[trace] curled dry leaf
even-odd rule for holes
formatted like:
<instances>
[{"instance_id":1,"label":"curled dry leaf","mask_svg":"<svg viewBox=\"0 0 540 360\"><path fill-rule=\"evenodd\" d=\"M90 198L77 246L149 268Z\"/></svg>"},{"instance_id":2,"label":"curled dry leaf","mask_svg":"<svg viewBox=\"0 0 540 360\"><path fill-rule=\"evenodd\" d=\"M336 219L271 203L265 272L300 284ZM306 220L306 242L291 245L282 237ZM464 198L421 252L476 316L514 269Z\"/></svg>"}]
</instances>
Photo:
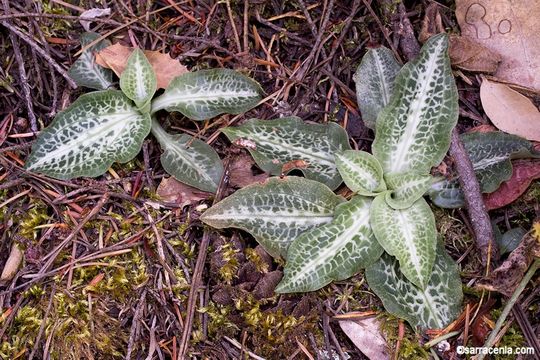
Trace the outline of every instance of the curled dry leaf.
<instances>
[{"instance_id":1,"label":"curled dry leaf","mask_svg":"<svg viewBox=\"0 0 540 360\"><path fill-rule=\"evenodd\" d=\"M179 207L183 207L207 199L214 194L205 192L184 184L171 177L168 178L164 178L159 185L156 193L161 197L163 201L178 204Z\"/></svg>"},{"instance_id":2,"label":"curled dry leaf","mask_svg":"<svg viewBox=\"0 0 540 360\"><path fill-rule=\"evenodd\" d=\"M499 54L502 59L495 76L507 81L540 90L540 31L540 0L517 1L507 0L456 0L456 16L462 32L462 36L466 37L478 44L482 45Z\"/></svg>"},{"instance_id":3,"label":"curled dry leaf","mask_svg":"<svg viewBox=\"0 0 540 360\"><path fill-rule=\"evenodd\" d=\"M145 50L144 53L147 59L151 65L156 75L157 81L157 88L167 88L171 80L180 75L188 72L188 69L177 60L173 59L167 54L156 51ZM119 78L125 68L129 57L135 48L133 48L124 46L120 44L116 43L102 50L96 54L96 63L104 67L112 69Z\"/></svg>"},{"instance_id":4,"label":"curled dry leaf","mask_svg":"<svg viewBox=\"0 0 540 360\"><path fill-rule=\"evenodd\" d=\"M515 250L511 252L507 259L485 279L479 282L477 287L491 291L496 291L507 296L511 296L526 272L533 259L533 254L538 254L540 247L540 242L538 242L530 231L523 239L520 244Z\"/></svg>"},{"instance_id":5,"label":"curled dry leaf","mask_svg":"<svg viewBox=\"0 0 540 360\"><path fill-rule=\"evenodd\" d=\"M380 321L375 317L370 317L366 318L360 319L354 321L348 320L339 321L339 324L344 333L349 337L354 344L365 356L371 360L389 360L390 356L388 352L388 345L380 330Z\"/></svg>"},{"instance_id":6,"label":"curled dry leaf","mask_svg":"<svg viewBox=\"0 0 540 360\"><path fill-rule=\"evenodd\" d=\"M528 98L509 87L509 86L484 79L481 84L480 91L481 102L486 113L495 126L501 130L511 134L520 136L529 140L540 141L540 113L535 105Z\"/></svg>"},{"instance_id":7,"label":"curled dry leaf","mask_svg":"<svg viewBox=\"0 0 540 360\"><path fill-rule=\"evenodd\" d=\"M487 209L491 210L503 207L511 203L521 196L527 189L533 180L540 178L540 160L516 160L512 162L513 170L512 177L508 180L502 183L500 187L495 192L484 195L484 201Z\"/></svg>"},{"instance_id":8,"label":"curled dry leaf","mask_svg":"<svg viewBox=\"0 0 540 360\"><path fill-rule=\"evenodd\" d=\"M15 242L12 246L9 256L5 264L2 272L0 276L0 282L12 280L16 273L23 259L23 252Z\"/></svg>"}]
</instances>

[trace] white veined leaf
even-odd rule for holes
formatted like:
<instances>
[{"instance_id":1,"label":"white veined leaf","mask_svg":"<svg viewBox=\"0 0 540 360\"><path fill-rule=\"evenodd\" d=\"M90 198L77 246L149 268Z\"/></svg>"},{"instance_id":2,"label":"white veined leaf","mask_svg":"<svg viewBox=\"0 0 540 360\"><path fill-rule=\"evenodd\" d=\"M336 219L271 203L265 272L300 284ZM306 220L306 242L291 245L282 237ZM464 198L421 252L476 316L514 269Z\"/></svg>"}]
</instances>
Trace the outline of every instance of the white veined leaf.
<instances>
[{"instance_id":1,"label":"white veined leaf","mask_svg":"<svg viewBox=\"0 0 540 360\"><path fill-rule=\"evenodd\" d=\"M342 280L348 278L367 266L375 262L383 253L383 249L379 244L373 234L369 223L371 198L356 196L349 201L337 206L333 221L329 224L322 225L305 232L292 242L287 253L287 261L284 270L284 276L275 291L279 293L304 292L317 290L335 280Z\"/></svg>"},{"instance_id":2,"label":"white veined leaf","mask_svg":"<svg viewBox=\"0 0 540 360\"><path fill-rule=\"evenodd\" d=\"M183 74L173 79L163 94L152 101L152 113L164 109L168 111L178 111L187 117L194 120L206 120L223 113L238 114L245 112L256 106L261 99L262 89L256 81L230 69L209 69Z\"/></svg>"},{"instance_id":3,"label":"white veined leaf","mask_svg":"<svg viewBox=\"0 0 540 360\"><path fill-rule=\"evenodd\" d=\"M163 168L176 179L181 182L205 191L212 192L216 192L222 177L224 171L222 162L218 155L212 147L206 143L191 136L183 134L175 135L171 135L165 132L155 119L152 119L152 132L160 144L164 152L160 158Z\"/></svg>"},{"instance_id":4,"label":"white veined leaf","mask_svg":"<svg viewBox=\"0 0 540 360\"><path fill-rule=\"evenodd\" d=\"M330 222L333 218L335 207L345 199L336 195L327 187L319 182L299 177L270 178L262 183L256 183L243 188L210 208L200 217L203 222L218 229L231 227L242 229L253 235L269 254L275 257L281 256L285 257L290 243L302 233L316 226Z\"/></svg>"},{"instance_id":5,"label":"white veined leaf","mask_svg":"<svg viewBox=\"0 0 540 360\"><path fill-rule=\"evenodd\" d=\"M385 106L389 104L393 92L395 79L400 69L401 65L398 63L390 49L383 47L373 49L369 49L364 56L358 68L353 77L356 85L356 94L363 121L367 127L375 130L377 117L380 112Z\"/></svg>"},{"instance_id":6,"label":"white veined leaf","mask_svg":"<svg viewBox=\"0 0 540 360\"><path fill-rule=\"evenodd\" d=\"M456 180L449 180L442 178L433 183L427 193L433 203L437 206L443 208L460 208L465 206L465 201L463 193L461 190L459 182Z\"/></svg>"},{"instance_id":7,"label":"white veined leaf","mask_svg":"<svg viewBox=\"0 0 540 360\"><path fill-rule=\"evenodd\" d=\"M99 90L104 90L108 88L112 85L112 71L95 63L95 53L110 45L110 41L106 40L102 40L95 45L85 50L77 60L73 64L69 70L68 73L77 85ZM80 41L82 47L84 47L100 37L99 34L92 32L86 32L81 35Z\"/></svg>"},{"instance_id":8,"label":"white veined leaf","mask_svg":"<svg viewBox=\"0 0 540 360\"><path fill-rule=\"evenodd\" d=\"M410 62L403 66L395 80L394 93L389 105L380 112L376 126L377 134L372 147L374 155L380 162L386 174L401 173L412 171L420 173L429 173L431 167L440 164L449 147L451 131L457 122L458 114L458 96L447 53L448 39L445 34L440 34L429 39L422 48L420 55L415 61Z\"/></svg>"},{"instance_id":9,"label":"white veined leaf","mask_svg":"<svg viewBox=\"0 0 540 360\"><path fill-rule=\"evenodd\" d=\"M439 243L437 247L437 253L429 281L424 289L419 288L405 278L399 269L398 261L385 252L378 261L366 269L365 274L369 286L382 301L385 308L388 312L407 321L414 328L418 327L422 329L443 329L459 316L463 297L462 286L457 265L446 252L443 245Z\"/></svg>"},{"instance_id":10,"label":"white veined leaf","mask_svg":"<svg viewBox=\"0 0 540 360\"><path fill-rule=\"evenodd\" d=\"M368 196L372 196L378 193L386 190L386 185L383 178L383 170L377 159L372 155L366 152L355 150L349 150L335 155L337 168L347 187L358 194Z\"/></svg>"},{"instance_id":11,"label":"white veined leaf","mask_svg":"<svg viewBox=\"0 0 540 360\"><path fill-rule=\"evenodd\" d=\"M498 189L501 183L509 179L512 175L513 170L511 160L522 158L536 158L540 157L540 153L536 151L530 142L517 136L497 131L484 133L477 132L462 134L461 139L472 163L476 175L483 193L489 193ZM465 206L464 197L460 187L459 183L456 179L452 180L442 179L432 184L428 193L433 203L440 207L447 208L457 208Z\"/></svg>"},{"instance_id":12,"label":"white veined leaf","mask_svg":"<svg viewBox=\"0 0 540 360\"><path fill-rule=\"evenodd\" d=\"M386 192L385 198L388 205L395 209L404 209L410 207L413 203L424 195L429 189L433 181L432 175L419 174L414 172L409 172L402 174L392 174L384 176L387 186L391 191Z\"/></svg>"},{"instance_id":13,"label":"white veined leaf","mask_svg":"<svg viewBox=\"0 0 540 360\"><path fill-rule=\"evenodd\" d=\"M434 216L429 206L423 198L419 199L407 209L393 209L385 202L385 194L381 194L375 198L371 207L371 227L378 241L387 253L396 257L400 263L400 269L407 279L422 289L426 286L430 278L434 262L437 237L437 233Z\"/></svg>"},{"instance_id":14,"label":"white veined leaf","mask_svg":"<svg viewBox=\"0 0 540 360\"><path fill-rule=\"evenodd\" d=\"M120 87L126 96L134 101L138 108L143 112L149 112L150 108L150 102L157 88L157 80L153 68L145 56L143 51L137 48L132 53L128 59L126 67L120 77Z\"/></svg>"},{"instance_id":15,"label":"white veined leaf","mask_svg":"<svg viewBox=\"0 0 540 360\"><path fill-rule=\"evenodd\" d=\"M81 176L95 177L104 173L115 161L123 163L129 161L135 157L140 150L144 139L150 132L151 122L149 114L140 114L133 104L121 91L113 90L108 90L84 94L65 110L59 113L49 127L42 131L32 148L32 152L25 165L28 170L39 172L58 179L68 179Z\"/></svg>"},{"instance_id":16,"label":"white veined leaf","mask_svg":"<svg viewBox=\"0 0 540 360\"><path fill-rule=\"evenodd\" d=\"M320 124L305 124L300 118L292 117L279 119L269 120L250 119L240 126L223 128L223 131L231 142L247 148L260 168L273 175L279 175L283 172L286 173L294 169L299 169L307 178L320 181L334 190L343 182L336 166L335 154L350 149L347 132L336 123Z\"/></svg>"},{"instance_id":17,"label":"white veined leaf","mask_svg":"<svg viewBox=\"0 0 540 360\"><path fill-rule=\"evenodd\" d=\"M483 133L475 132L460 135L464 146L470 158L481 187L482 192L487 193L493 192L499 187L501 183L509 179L512 175L512 168L511 159L540 157L540 153L535 151L531 143L525 139L517 136L497 131Z\"/></svg>"}]
</instances>

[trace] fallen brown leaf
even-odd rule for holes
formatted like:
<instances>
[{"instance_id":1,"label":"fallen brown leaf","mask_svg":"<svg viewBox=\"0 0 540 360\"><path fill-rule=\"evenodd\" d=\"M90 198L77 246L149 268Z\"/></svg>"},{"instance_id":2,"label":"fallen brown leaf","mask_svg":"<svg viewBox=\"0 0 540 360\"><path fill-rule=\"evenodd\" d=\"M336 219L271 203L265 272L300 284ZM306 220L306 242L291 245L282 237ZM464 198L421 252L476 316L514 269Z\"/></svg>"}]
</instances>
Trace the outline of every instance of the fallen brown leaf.
<instances>
[{"instance_id":1,"label":"fallen brown leaf","mask_svg":"<svg viewBox=\"0 0 540 360\"><path fill-rule=\"evenodd\" d=\"M501 63L495 74L498 78L514 83L540 90L540 31L540 0L517 1L507 0L456 0L456 16L463 36L478 44L482 45L501 56Z\"/></svg>"},{"instance_id":2,"label":"fallen brown leaf","mask_svg":"<svg viewBox=\"0 0 540 360\"><path fill-rule=\"evenodd\" d=\"M171 80L180 75L188 72L188 69L177 60L173 59L167 54L156 51L145 50L144 52L156 75L157 81L157 87L165 89L167 87ZM116 43L100 51L96 55L96 63L104 67L112 69L119 78L121 74L124 71L129 57L135 48L133 48L124 46L120 44Z\"/></svg>"},{"instance_id":3,"label":"fallen brown leaf","mask_svg":"<svg viewBox=\"0 0 540 360\"><path fill-rule=\"evenodd\" d=\"M388 347L387 343L380 330L380 321L375 317L367 317L369 318L359 319L352 321L349 320L339 321L339 324L344 333L349 337L354 344L365 356L371 360L385 360L390 359L387 348Z\"/></svg>"},{"instance_id":4,"label":"fallen brown leaf","mask_svg":"<svg viewBox=\"0 0 540 360\"><path fill-rule=\"evenodd\" d=\"M490 50L490 49L475 42L466 37L458 36L450 36L449 53L452 65L453 65L464 70L485 73L494 73L496 72L501 61L501 56L497 53Z\"/></svg>"},{"instance_id":5,"label":"fallen brown leaf","mask_svg":"<svg viewBox=\"0 0 540 360\"><path fill-rule=\"evenodd\" d=\"M0 276L0 282L8 281L12 279L16 274L23 259L23 252L15 242L11 248L11 250L3 269L3 270Z\"/></svg>"},{"instance_id":6,"label":"fallen brown leaf","mask_svg":"<svg viewBox=\"0 0 540 360\"><path fill-rule=\"evenodd\" d=\"M495 192L488 194L484 194L484 201L487 209L491 210L503 207L511 203L521 196L527 189L533 180L540 178L540 160L515 160L513 163L513 171L510 179L502 183L500 187Z\"/></svg>"},{"instance_id":7,"label":"fallen brown leaf","mask_svg":"<svg viewBox=\"0 0 540 360\"><path fill-rule=\"evenodd\" d=\"M509 87L509 86L484 79L480 88L480 98L485 112L495 126L499 129L508 133L520 136L529 140L540 141L540 112L536 106L528 98Z\"/></svg>"},{"instance_id":8,"label":"fallen brown leaf","mask_svg":"<svg viewBox=\"0 0 540 360\"><path fill-rule=\"evenodd\" d=\"M486 278L478 282L477 288L501 293L507 296L511 296L523 277L533 259L533 254L538 253L540 244L534 237L530 231L523 239L517 248L511 252L507 259Z\"/></svg>"},{"instance_id":9,"label":"fallen brown leaf","mask_svg":"<svg viewBox=\"0 0 540 360\"><path fill-rule=\"evenodd\" d=\"M236 188L240 188L244 187L253 183L262 181L268 178L267 174L254 175L252 168L254 166L254 162L250 156L246 154L241 154L233 159L229 166L230 174L230 185Z\"/></svg>"},{"instance_id":10,"label":"fallen brown leaf","mask_svg":"<svg viewBox=\"0 0 540 360\"><path fill-rule=\"evenodd\" d=\"M208 199L213 194L199 190L195 188L182 183L171 177L167 178L164 178L158 186L157 193L162 199L164 201L177 204L180 207L193 204L200 201Z\"/></svg>"}]
</instances>

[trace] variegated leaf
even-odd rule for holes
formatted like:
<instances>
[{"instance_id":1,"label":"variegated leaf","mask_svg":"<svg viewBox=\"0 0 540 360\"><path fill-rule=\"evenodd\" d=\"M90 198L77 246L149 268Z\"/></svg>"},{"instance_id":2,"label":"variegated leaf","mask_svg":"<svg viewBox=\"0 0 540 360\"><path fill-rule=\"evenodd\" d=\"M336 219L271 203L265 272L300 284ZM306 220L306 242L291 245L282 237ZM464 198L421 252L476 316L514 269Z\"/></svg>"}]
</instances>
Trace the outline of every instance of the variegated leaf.
<instances>
[{"instance_id":1,"label":"variegated leaf","mask_svg":"<svg viewBox=\"0 0 540 360\"><path fill-rule=\"evenodd\" d=\"M414 328L418 327L422 329L443 329L453 321L459 314L463 297L462 286L457 265L446 252L443 245L439 243L437 247L437 253L429 281L424 289L419 288L405 278L399 268L398 260L385 253L376 263L366 269L365 273L369 286L382 301L386 310L394 315L404 319Z\"/></svg>"},{"instance_id":2,"label":"variegated leaf","mask_svg":"<svg viewBox=\"0 0 540 360\"><path fill-rule=\"evenodd\" d=\"M187 117L194 120L206 120L223 113L240 114L256 106L261 99L262 90L259 84L255 81L235 71L227 69L212 69L186 73L173 79L163 94L152 101L152 113L164 109L168 111L178 111Z\"/></svg>"},{"instance_id":3,"label":"variegated leaf","mask_svg":"<svg viewBox=\"0 0 540 360\"><path fill-rule=\"evenodd\" d=\"M108 88L112 85L112 71L96 64L94 54L104 48L110 45L109 40L102 40L95 45L90 47L82 53L80 57L73 64L69 70L68 73L77 85L99 90L104 90ZM99 34L92 32L86 32L81 35L80 41L83 48L100 37Z\"/></svg>"},{"instance_id":4,"label":"variegated leaf","mask_svg":"<svg viewBox=\"0 0 540 360\"><path fill-rule=\"evenodd\" d=\"M471 161L480 185L482 192L489 193L498 189L501 183L509 179L512 175L513 170L511 160L522 158L536 158L540 157L540 153L534 149L530 142L517 136L497 131L484 133L478 132L462 134L461 138ZM457 208L465 206L464 197L457 180L450 180L442 179L432 184L428 192L431 199L437 206L445 208Z\"/></svg>"},{"instance_id":5,"label":"variegated leaf","mask_svg":"<svg viewBox=\"0 0 540 360\"><path fill-rule=\"evenodd\" d=\"M372 147L374 155L380 162L386 174L401 173L411 171L415 171L419 173L429 173L430 169L441 162L449 147L451 130L456 125L458 114L458 96L447 53L448 41L446 34L440 34L431 38L425 43L419 56L415 61L410 62L403 66L396 78L394 92L390 104L381 111L377 120L377 134Z\"/></svg>"},{"instance_id":6,"label":"variegated leaf","mask_svg":"<svg viewBox=\"0 0 540 360\"><path fill-rule=\"evenodd\" d=\"M387 189L383 177L383 170L377 159L372 155L364 151L352 150L347 151L335 154L337 168L346 185L353 191L361 195L372 196Z\"/></svg>"},{"instance_id":7,"label":"variegated leaf","mask_svg":"<svg viewBox=\"0 0 540 360\"><path fill-rule=\"evenodd\" d=\"M430 187L433 180L432 176L430 175L419 174L414 172L409 172L402 174L392 174L384 176L387 186L391 191L386 192L386 201L389 206L395 209L404 209L409 207L417 200L423 196Z\"/></svg>"},{"instance_id":8,"label":"variegated leaf","mask_svg":"<svg viewBox=\"0 0 540 360\"><path fill-rule=\"evenodd\" d=\"M356 91L357 99L363 120L366 126L374 130L376 124L377 116L384 107L389 104L394 88L394 82L401 66L395 58L391 50L384 47L368 50L364 56L353 78L356 84Z\"/></svg>"},{"instance_id":9,"label":"variegated leaf","mask_svg":"<svg viewBox=\"0 0 540 360\"><path fill-rule=\"evenodd\" d=\"M125 68L120 77L120 87L126 96L134 101L138 108L143 112L150 112L150 102L156 90L157 84L156 76L152 67L141 49L135 49L129 57Z\"/></svg>"},{"instance_id":10,"label":"variegated leaf","mask_svg":"<svg viewBox=\"0 0 540 360\"><path fill-rule=\"evenodd\" d=\"M415 285L423 289L429 281L432 272L437 238L437 233L434 216L429 206L423 198L419 199L407 209L393 209L385 202L385 194L381 194L375 198L371 208L371 226L378 241L385 251L399 259L401 272Z\"/></svg>"},{"instance_id":11,"label":"variegated leaf","mask_svg":"<svg viewBox=\"0 0 540 360\"><path fill-rule=\"evenodd\" d=\"M141 114L121 91L113 90L106 90L83 95L65 110L59 113L49 127L42 131L32 148L32 152L26 163L26 168L31 171L40 172L58 179L68 179L80 176L88 176L93 177L101 175L110 167L113 162L126 162L134 158L140 150L144 139L150 131L151 123L149 114Z\"/></svg>"},{"instance_id":12,"label":"variegated leaf","mask_svg":"<svg viewBox=\"0 0 540 360\"><path fill-rule=\"evenodd\" d=\"M461 190L459 182L456 180L449 180L442 178L432 184L430 188L427 192L427 194L432 202L436 205L443 208L460 208L465 206L465 201L463 193Z\"/></svg>"},{"instance_id":13,"label":"variegated leaf","mask_svg":"<svg viewBox=\"0 0 540 360\"><path fill-rule=\"evenodd\" d=\"M321 124L306 124L299 118L293 117L269 120L250 119L242 125L237 127L229 127L222 130L233 143L247 148L260 168L273 175L278 175L299 168L307 178L319 181L334 189L338 187L342 181L336 166L335 154L350 149L347 134L344 129L335 123Z\"/></svg>"},{"instance_id":14,"label":"variegated leaf","mask_svg":"<svg viewBox=\"0 0 540 360\"><path fill-rule=\"evenodd\" d=\"M319 226L303 233L292 243L287 252L287 261L284 271L284 276L275 291L279 293L304 292L317 290L334 280L343 280L355 274L361 269L375 262L383 254L383 249L374 237L369 222L371 199L366 197L356 196L349 201L337 206L334 219L332 223Z\"/></svg>"},{"instance_id":15,"label":"variegated leaf","mask_svg":"<svg viewBox=\"0 0 540 360\"><path fill-rule=\"evenodd\" d=\"M201 216L201 220L207 224L219 229L231 227L242 229L252 234L271 256L277 257L281 256L285 257L290 243L302 233L316 226L330 222L333 218L335 207L345 199L336 195L326 186L318 182L299 177L285 177L283 178L270 178L264 182L250 185L239 190L232 195L210 208Z\"/></svg>"},{"instance_id":16,"label":"variegated leaf","mask_svg":"<svg viewBox=\"0 0 540 360\"><path fill-rule=\"evenodd\" d=\"M224 171L222 162L218 155L212 147L206 143L191 136L185 134L173 135L167 134L154 118L152 121L152 133L159 142L164 152L160 158L163 168L176 179L181 182L199 189L210 192L216 192Z\"/></svg>"},{"instance_id":17,"label":"variegated leaf","mask_svg":"<svg viewBox=\"0 0 540 360\"><path fill-rule=\"evenodd\" d=\"M530 142L517 136L497 131L484 133L474 132L461 135L464 146L470 158L481 187L482 192L486 193L490 193L494 191L499 187L501 183L509 179L512 175L512 168L511 159L535 157L540 157L540 153L536 152Z\"/></svg>"}]
</instances>

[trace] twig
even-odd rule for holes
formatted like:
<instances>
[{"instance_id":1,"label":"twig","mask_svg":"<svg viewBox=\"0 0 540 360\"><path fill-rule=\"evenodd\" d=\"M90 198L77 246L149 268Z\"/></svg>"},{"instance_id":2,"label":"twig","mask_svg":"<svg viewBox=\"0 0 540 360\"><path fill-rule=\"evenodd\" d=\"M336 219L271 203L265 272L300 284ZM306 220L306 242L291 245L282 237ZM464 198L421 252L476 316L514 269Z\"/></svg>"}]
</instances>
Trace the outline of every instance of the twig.
<instances>
[{"instance_id":1,"label":"twig","mask_svg":"<svg viewBox=\"0 0 540 360\"><path fill-rule=\"evenodd\" d=\"M144 289L139 299L133 318L131 327L130 332L126 354L126 359L131 359L131 352L132 354L134 344L136 340L137 330L140 325L141 317L142 319L143 309L146 302L146 294L148 290Z\"/></svg>"},{"instance_id":2,"label":"twig","mask_svg":"<svg viewBox=\"0 0 540 360\"><path fill-rule=\"evenodd\" d=\"M489 348L493 346L496 338L503 324L513 307L516 302L528 283L535 273L538 268L540 268L540 259L535 259L534 261L514 292L506 305L503 310L488 338L484 344L483 348ZM483 352L476 357L476 360L481 360L486 356Z\"/></svg>"},{"instance_id":3,"label":"twig","mask_svg":"<svg viewBox=\"0 0 540 360\"><path fill-rule=\"evenodd\" d=\"M210 243L210 231L205 229L199 248L199 252L194 270L188 298L187 312L184 323L184 327L178 351L178 360L184 360L192 330L198 291L202 280L202 275L206 259L208 247ZM226 159L224 166L225 170L213 202L215 205L221 198L228 182L228 165L229 161Z\"/></svg>"},{"instance_id":4,"label":"twig","mask_svg":"<svg viewBox=\"0 0 540 360\"><path fill-rule=\"evenodd\" d=\"M14 26L10 24L5 21L0 21L2 25L10 30L30 46L38 53L64 77L72 89L78 88L76 84L71 78L68 74L66 70L61 67L57 62L33 40Z\"/></svg>"},{"instance_id":5,"label":"twig","mask_svg":"<svg viewBox=\"0 0 540 360\"><path fill-rule=\"evenodd\" d=\"M463 191L466 204L471 222L475 235L476 244L480 252L482 264L488 267L492 257L498 260L498 250L496 245L493 240L493 232L489 216L486 209L482 196L479 184L477 179L470 159L467 153L456 129L453 129L450 148L450 153L453 158L459 177L460 184Z\"/></svg>"},{"instance_id":6,"label":"twig","mask_svg":"<svg viewBox=\"0 0 540 360\"><path fill-rule=\"evenodd\" d=\"M394 25L395 32L401 35L399 42L400 48L407 58L411 59L417 56L420 51L420 46L416 38L410 21L407 15L406 9L401 1L398 6L398 10L400 21Z\"/></svg>"},{"instance_id":7,"label":"twig","mask_svg":"<svg viewBox=\"0 0 540 360\"><path fill-rule=\"evenodd\" d=\"M24 65L24 61L18 44L18 41L13 32L10 32L9 35L13 48L15 58L18 65L20 77L21 85L23 88L26 104L28 117L30 122L31 129L34 133L38 131L37 120L34 112L32 98L30 88L27 77L26 70ZM7 0L3 0L3 5L4 11L7 15L9 12L9 5ZM1 24L8 28L14 28L6 21L0 21Z\"/></svg>"}]
</instances>

